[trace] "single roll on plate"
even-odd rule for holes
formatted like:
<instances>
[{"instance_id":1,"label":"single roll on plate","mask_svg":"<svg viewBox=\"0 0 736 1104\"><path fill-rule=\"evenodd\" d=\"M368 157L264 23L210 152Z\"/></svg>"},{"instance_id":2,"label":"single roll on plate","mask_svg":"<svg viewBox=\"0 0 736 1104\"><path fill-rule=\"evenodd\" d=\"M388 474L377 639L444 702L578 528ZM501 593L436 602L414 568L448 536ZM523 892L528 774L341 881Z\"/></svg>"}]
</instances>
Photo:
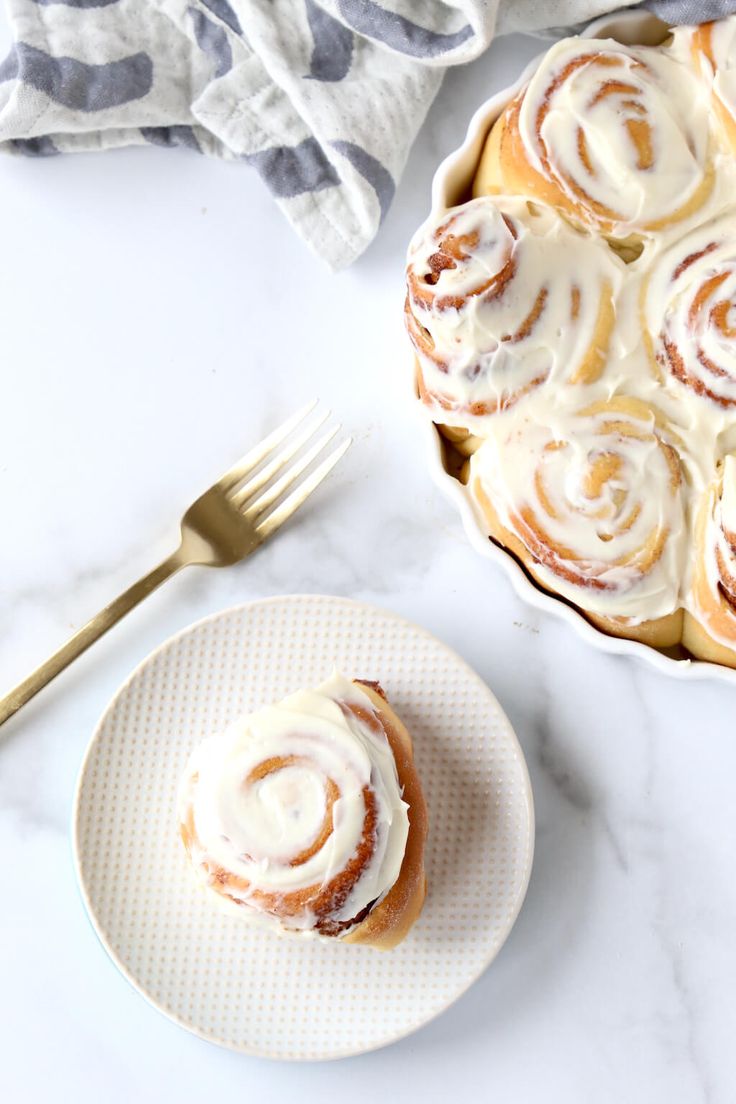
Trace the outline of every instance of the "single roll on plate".
<instances>
[{"instance_id":1,"label":"single roll on plate","mask_svg":"<svg viewBox=\"0 0 736 1104\"><path fill-rule=\"evenodd\" d=\"M680 641L682 626L679 594L687 537L682 495L683 475L677 451L668 440L669 429L662 415L639 400L622 396L594 403L575 412L551 411L544 422L533 417L494 423L470 463L471 488L490 535L514 552L540 584L583 608L590 620L608 632L663 647Z\"/></svg>"},{"instance_id":2,"label":"single roll on plate","mask_svg":"<svg viewBox=\"0 0 736 1104\"><path fill-rule=\"evenodd\" d=\"M520 194L555 205L569 217L615 239L635 239L668 226L694 213L706 199L714 181L708 141L708 122L693 70L665 52L623 45L613 40L564 39L550 49L525 88L511 101L491 130L475 179L474 195L498 192Z\"/></svg>"},{"instance_id":3,"label":"single roll on plate","mask_svg":"<svg viewBox=\"0 0 736 1104\"><path fill-rule=\"evenodd\" d=\"M424 849L428 818L408 733L376 683L352 682L336 674L316 689L299 691L281 702L235 721L227 730L204 741L192 755L182 783L179 805L180 834L196 875L213 900L229 912L282 931L390 949L404 938L421 911L425 894Z\"/></svg>"},{"instance_id":4,"label":"single roll on plate","mask_svg":"<svg viewBox=\"0 0 736 1104\"><path fill-rule=\"evenodd\" d=\"M573 230L552 208L516 197L496 196L475 199L423 225L410 246L407 273L406 324L417 358L417 382L421 398L447 422L468 426L469 420L503 412L543 385L576 385L597 381L603 369L614 318L613 297L623 281L624 266L603 242Z\"/></svg>"}]
</instances>

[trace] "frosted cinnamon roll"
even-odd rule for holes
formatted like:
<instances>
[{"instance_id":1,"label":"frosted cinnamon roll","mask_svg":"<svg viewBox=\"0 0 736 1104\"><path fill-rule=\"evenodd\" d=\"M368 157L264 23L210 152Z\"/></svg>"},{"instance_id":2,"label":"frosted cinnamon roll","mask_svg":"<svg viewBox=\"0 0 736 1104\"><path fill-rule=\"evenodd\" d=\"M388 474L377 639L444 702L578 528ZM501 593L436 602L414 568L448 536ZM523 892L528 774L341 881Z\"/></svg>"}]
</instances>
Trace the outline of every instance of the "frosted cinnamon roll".
<instances>
[{"instance_id":1,"label":"frosted cinnamon roll","mask_svg":"<svg viewBox=\"0 0 736 1104\"><path fill-rule=\"evenodd\" d=\"M684 44L688 47L696 69L711 94L713 106L725 144L732 152L736 152L736 17L730 16L719 21L702 24L696 27L682 27L675 30L675 48Z\"/></svg>"},{"instance_id":2,"label":"frosted cinnamon roll","mask_svg":"<svg viewBox=\"0 0 736 1104\"><path fill-rule=\"evenodd\" d=\"M736 667L736 454L730 454L721 464L715 479L704 495L697 513L692 584L688 612L684 615L683 644L691 653L699 658Z\"/></svg>"},{"instance_id":3,"label":"frosted cinnamon roll","mask_svg":"<svg viewBox=\"0 0 736 1104\"><path fill-rule=\"evenodd\" d=\"M604 244L572 230L552 209L512 196L483 197L452 209L422 227L409 248L405 320L416 355L418 389L424 402L436 412L440 421L473 428L474 420L506 410L547 382L581 384L596 381L603 370L614 317L613 297L621 282L623 266Z\"/></svg>"},{"instance_id":4,"label":"frosted cinnamon roll","mask_svg":"<svg viewBox=\"0 0 736 1104\"><path fill-rule=\"evenodd\" d=\"M187 767L180 794L179 817L182 840L197 877L214 901L246 920L266 923L280 930L390 948L403 939L421 911L425 892L423 855L427 826L426 810L414 764L410 736L376 684L351 682L336 674L316 689L300 691L279 703L245 717L197 747Z\"/></svg>"},{"instance_id":5,"label":"frosted cinnamon roll","mask_svg":"<svg viewBox=\"0 0 736 1104\"><path fill-rule=\"evenodd\" d=\"M657 50L620 45L616 41L568 38L551 47L528 84L503 112L487 140L474 185L474 195L498 192L518 193L553 204L574 220L619 240L662 229L694 213L705 200L713 183L708 148L708 117L697 80L689 67Z\"/></svg>"},{"instance_id":6,"label":"frosted cinnamon roll","mask_svg":"<svg viewBox=\"0 0 736 1104\"><path fill-rule=\"evenodd\" d=\"M644 328L652 362L666 377L679 381L688 391L725 412L736 409L736 215L732 212L694 230L664 250L644 284Z\"/></svg>"},{"instance_id":7,"label":"frosted cinnamon roll","mask_svg":"<svg viewBox=\"0 0 736 1104\"><path fill-rule=\"evenodd\" d=\"M546 410L544 421L537 416L492 423L487 440L470 460L470 487L492 537L517 555L532 575L548 590L570 600L604 631L664 647L678 642L681 634L680 585L684 563L686 531L682 497L683 478L679 459L661 415L638 399L620 397L592 404L573 413L558 409Z\"/></svg>"}]
</instances>

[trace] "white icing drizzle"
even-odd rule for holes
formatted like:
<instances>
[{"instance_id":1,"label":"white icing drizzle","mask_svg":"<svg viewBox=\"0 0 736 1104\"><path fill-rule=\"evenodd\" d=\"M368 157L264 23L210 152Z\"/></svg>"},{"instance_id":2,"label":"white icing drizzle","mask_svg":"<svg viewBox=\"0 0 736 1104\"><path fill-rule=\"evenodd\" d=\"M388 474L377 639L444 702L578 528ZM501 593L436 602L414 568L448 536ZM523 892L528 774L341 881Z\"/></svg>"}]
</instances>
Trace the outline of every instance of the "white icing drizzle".
<instances>
[{"instance_id":1,"label":"white icing drizzle","mask_svg":"<svg viewBox=\"0 0 736 1104\"><path fill-rule=\"evenodd\" d=\"M180 791L180 823L193 825L194 837L187 847L196 873L222 906L248 920L270 919L271 901L314 887L327 887L355 857L364 835L366 818L365 787L372 792L376 817L369 860L330 920L346 924L387 893L399 875L408 836L408 807L403 801L392 750L380 726L369 724L344 706L356 706L375 717L372 701L353 683L336 673L316 689L299 691L279 703L242 718L221 733L206 740L193 752ZM307 933L314 930L318 920L310 906L278 918L282 927ZM217 878L221 870L232 876L224 888ZM337 796L328 810L328 795L331 785ZM311 849L315 852L303 861L298 858Z\"/></svg>"},{"instance_id":2,"label":"white icing drizzle","mask_svg":"<svg viewBox=\"0 0 736 1104\"><path fill-rule=\"evenodd\" d=\"M621 45L613 40L564 39L550 49L528 85L520 112L519 131L531 164L539 172L550 177L572 202L581 204L591 221L610 218L617 236L647 229L649 224L673 216L687 204L705 181L708 147L708 118L700 84L690 69L662 51ZM643 148L634 139L643 139Z\"/></svg>"},{"instance_id":3,"label":"white icing drizzle","mask_svg":"<svg viewBox=\"0 0 736 1104\"><path fill-rule=\"evenodd\" d=\"M426 391L435 408L477 416L507 408L541 385L568 381L585 374L587 357L607 306L612 319L611 300L623 282L624 266L603 242L575 231L548 206L514 197L477 198L455 209L437 223L429 222L419 230L409 249L408 278L409 332L417 352Z\"/></svg>"}]
</instances>

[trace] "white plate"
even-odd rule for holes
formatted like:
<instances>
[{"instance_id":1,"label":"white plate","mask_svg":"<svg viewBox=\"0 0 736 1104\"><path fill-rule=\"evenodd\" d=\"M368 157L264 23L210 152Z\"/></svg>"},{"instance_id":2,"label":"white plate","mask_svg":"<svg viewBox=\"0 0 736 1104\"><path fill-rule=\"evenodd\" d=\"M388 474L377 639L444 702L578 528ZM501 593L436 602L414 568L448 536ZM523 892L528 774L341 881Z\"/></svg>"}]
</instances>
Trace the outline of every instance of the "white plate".
<instances>
[{"instance_id":1,"label":"white plate","mask_svg":"<svg viewBox=\"0 0 736 1104\"><path fill-rule=\"evenodd\" d=\"M74 851L82 894L98 936L120 970L155 1007L184 1027L209 1040L248 1053L283 1059L325 1059L363 1052L393 1042L425 1024L457 999L496 956L514 923L526 891L532 862L534 831L532 794L523 755L509 722L486 685L455 653L423 630L390 613L338 597L289 596L254 602L200 621L158 648L119 690L97 727L80 772L74 816ZM179 779L194 744L242 713L324 679L335 666L347 675L379 680L411 732L430 815L427 868L429 890L422 916L404 943L390 952L275 935L219 913L195 886L178 835L174 804Z\"/></svg>"},{"instance_id":2,"label":"white plate","mask_svg":"<svg viewBox=\"0 0 736 1104\"><path fill-rule=\"evenodd\" d=\"M530 578L511 554L488 539L487 532L469 491L444 469L440 436L425 415L422 420L433 481L459 510L467 536L475 549L503 567L519 597L529 604L560 617L593 645L606 652L637 656L667 674L687 678L716 678L736 685L736 671L717 664L695 660L671 658L644 644L607 635L594 627L572 606L540 589ZM515 84L494 95L479 108L472 118L463 144L443 161L437 170L432 185L432 218L437 217L448 208L468 199L485 140L494 122L538 66L543 54L528 65ZM655 44L662 40L667 26L647 12L624 12L602 18L590 25L584 33L587 37L612 38L625 43Z\"/></svg>"}]
</instances>

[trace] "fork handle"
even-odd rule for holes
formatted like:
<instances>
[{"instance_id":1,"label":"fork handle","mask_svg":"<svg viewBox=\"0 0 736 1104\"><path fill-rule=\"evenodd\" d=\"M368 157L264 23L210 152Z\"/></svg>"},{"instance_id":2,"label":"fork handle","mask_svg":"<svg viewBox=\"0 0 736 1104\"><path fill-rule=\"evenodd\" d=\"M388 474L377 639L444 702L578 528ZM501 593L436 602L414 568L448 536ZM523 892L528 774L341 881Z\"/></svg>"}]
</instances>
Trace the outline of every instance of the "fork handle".
<instances>
[{"instance_id":1,"label":"fork handle","mask_svg":"<svg viewBox=\"0 0 736 1104\"><path fill-rule=\"evenodd\" d=\"M131 610L182 567L187 564L179 549L154 569L130 587L78 630L67 642L4 697L0 699L0 726Z\"/></svg>"}]
</instances>

